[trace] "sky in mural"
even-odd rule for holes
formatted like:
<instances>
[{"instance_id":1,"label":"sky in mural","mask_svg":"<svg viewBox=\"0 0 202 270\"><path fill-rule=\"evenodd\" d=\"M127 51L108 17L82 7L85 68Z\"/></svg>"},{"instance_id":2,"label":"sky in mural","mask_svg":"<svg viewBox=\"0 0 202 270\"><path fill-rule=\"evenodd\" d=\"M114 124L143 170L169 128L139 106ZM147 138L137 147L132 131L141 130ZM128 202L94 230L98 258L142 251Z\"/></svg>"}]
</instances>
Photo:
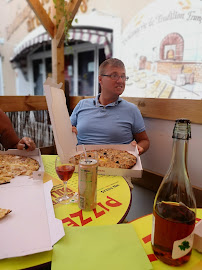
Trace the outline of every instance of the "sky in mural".
<instances>
[{"instance_id":1,"label":"sky in mural","mask_svg":"<svg viewBox=\"0 0 202 270\"><path fill-rule=\"evenodd\" d=\"M192 99L202 99L202 0L183 0L179 1L175 0L157 0L146 7L135 15L124 31L122 39L122 59L126 66L127 74L129 77L123 96L140 97L163 98Z\"/></svg>"}]
</instances>

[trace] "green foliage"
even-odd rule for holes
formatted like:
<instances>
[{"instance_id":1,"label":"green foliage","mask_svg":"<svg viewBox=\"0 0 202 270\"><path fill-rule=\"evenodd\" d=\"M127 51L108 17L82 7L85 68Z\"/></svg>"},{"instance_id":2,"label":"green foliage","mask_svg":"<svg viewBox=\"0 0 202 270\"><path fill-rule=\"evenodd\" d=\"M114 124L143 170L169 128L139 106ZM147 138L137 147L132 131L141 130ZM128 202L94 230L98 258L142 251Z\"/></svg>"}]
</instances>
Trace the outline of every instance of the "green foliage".
<instances>
[{"instance_id":1,"label":"green foliage","mask_svg":"<svg viewBox=\"0 0 202 270\"><path fill-rule=\"evenodd\" d=\"M59 8L59 10L63 15L65 19L64 27L64 31L65 39L64 41L65 45L68 45L69 41L69 38L70 36L68 32L72 25L73 17L73 16L72 12L69 12L69 14L65 8L65 1L63 0L59 0L58 3L58 7L57 4L57 0L53 0L53 2L55 6L55 8ZM57 29L58 28L60 21L61 20L59 20L56 25ZM76 18L75 22L78 23L78 21ZM69 2L73 2L73 0L69 0ZM53 17L56 19L56 16Z\"/></svg>"}]
</instances>

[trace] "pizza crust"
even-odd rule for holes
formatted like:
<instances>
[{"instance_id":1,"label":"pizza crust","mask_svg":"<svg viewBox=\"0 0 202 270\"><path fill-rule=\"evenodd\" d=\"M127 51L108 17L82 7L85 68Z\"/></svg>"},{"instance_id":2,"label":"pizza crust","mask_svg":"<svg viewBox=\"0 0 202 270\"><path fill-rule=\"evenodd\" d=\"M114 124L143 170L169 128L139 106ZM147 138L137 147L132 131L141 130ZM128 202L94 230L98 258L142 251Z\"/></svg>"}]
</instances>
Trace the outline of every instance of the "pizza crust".
<instances>
[{"instance_id":1,"label":"pizza crust","mask_svg":"<svg viewBox=\"0 0 202 270\"><path fill-rule=\"evenodd\" d=\"M4 209L0 208L0 219L4 218L5 216L11 212L13 212L9 209Z\"/></svg>"},{"instance_id":2,"label":"pizza crust","mask_svg":"<svg viewBox=\"0 0 202 270\"><path fill-rule=\"evenodd\" d=\"M39 168L39 162L34 159L29 157L13 155L9 154L4 154L6 155L0 155L0 184L2 184L9 183L11 179L12 179L16 176L23 175L31 176L33 172L33 171L37 171Z\"/></svg>"},{"instance_id":3,"label":"pizza crust","mask_svg":"<svg viewBox=\"0 0 202 270\"><path fill-rule=\"evenodd\" d=\"M95 151L98 153L99 165L100 167L115 168L130 169L136 164L137 160L137 159L134 155L129 153L129 152L123 150L111 149L102 149L98 150L92 151L87 151L88 158L89 157L90 157L92 152L96 152ZM77 165L79 164L80 156L81 155L75 155L75 160Z\"/></svg>"}]
</instances>

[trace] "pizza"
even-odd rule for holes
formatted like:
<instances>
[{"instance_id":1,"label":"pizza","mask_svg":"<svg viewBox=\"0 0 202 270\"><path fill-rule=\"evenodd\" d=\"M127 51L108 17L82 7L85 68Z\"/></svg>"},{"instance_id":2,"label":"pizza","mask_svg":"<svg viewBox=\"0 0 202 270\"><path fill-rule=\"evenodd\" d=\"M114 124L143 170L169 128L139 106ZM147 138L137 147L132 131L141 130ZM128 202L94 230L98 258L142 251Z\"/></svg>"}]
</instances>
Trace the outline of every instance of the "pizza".
<instances>
[{"instance_id":1,"label":"pizza","mask_svg":"<svg viewBox=\"0 0 202 270\"><path fill-rule=\"evenodd\" d=\"M13 212L9 209L4 209L0 208L0 219L4 217L11 212Z\"/></svg>"},{"instance_id":2,"label":"pizza","mask_svg":"<svg viewBox=\"0 0 202 270\"><path fill-rule=\"evenodd\" d=\"M95 150L98 154L99 166L101 167L116 168L129 169L133 167L136 163L136 157L132 154L128 152L123 150L111 149L98 149L100 150ZM79 164L80 156L81 155L75 155L75 161L77 165ZM92 152L95 152L93 151L87 151L87 156L90 157Z\"/></svg>"},{"instance_id":3,"label":"pizza","mask_svg":"<svg viewBox=\"0 0 202 270\"><path fill-rule=\"evenodd\" d=\"M6 154L4 155L0 155L0 184L4 184L7 183L16 176L23 175L31 176L33 172L33 171L37 171L39 168L39 163L35 159L28 157L16 155Z\"/></svg>"}]
</instances>

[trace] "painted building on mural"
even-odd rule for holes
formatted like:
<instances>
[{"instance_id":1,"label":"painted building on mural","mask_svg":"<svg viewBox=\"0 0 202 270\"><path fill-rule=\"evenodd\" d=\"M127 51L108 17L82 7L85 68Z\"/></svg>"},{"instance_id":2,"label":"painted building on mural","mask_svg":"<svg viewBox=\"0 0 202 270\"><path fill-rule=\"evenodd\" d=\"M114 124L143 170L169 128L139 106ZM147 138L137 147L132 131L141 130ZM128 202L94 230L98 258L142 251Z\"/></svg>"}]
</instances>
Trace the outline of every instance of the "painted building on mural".
<instances>
[{"instance_id":1,"label":"painted building on mural","mask_svg":"<svg viewBox=\"0 0 202 270\"><path fill-rule=\"evenodd\" d=\"M202 1L179 1L175 0L167 1L156 0L136 14L123 32L123 58L127 66L128 73L130 78L127 88L124 94L128 96L161 98L192 99L202 99L202 33L201 29L202 17Z\"/></svg>"}]
</instances>

